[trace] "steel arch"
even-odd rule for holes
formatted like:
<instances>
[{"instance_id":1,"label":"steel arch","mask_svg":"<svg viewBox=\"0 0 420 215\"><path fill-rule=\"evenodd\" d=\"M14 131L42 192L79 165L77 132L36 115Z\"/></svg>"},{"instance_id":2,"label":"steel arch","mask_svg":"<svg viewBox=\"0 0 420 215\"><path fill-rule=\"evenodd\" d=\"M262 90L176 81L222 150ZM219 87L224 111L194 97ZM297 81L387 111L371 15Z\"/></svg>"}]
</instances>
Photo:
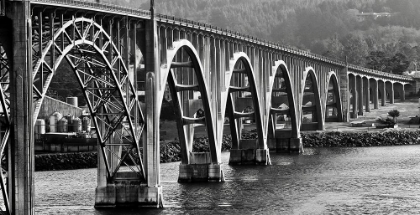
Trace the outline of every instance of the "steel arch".
<instances>
[{"instance_id":1,"label":"steel arch","mask_svg":"<svg viewBox=\"0 0 420 215\"><path fill-rule=\"evenodd\" d=\"M172 48L167 50L167 61L162 63L160 70L161 72L159 80L159 93L157 110L160 115L160 111L161 111L166 81L171 89L171 93L175 107L177 107L178 119L177 117L178 132L180 139L185 143L181 143L182 151L183 163L189 163L188 154L189 150L187 145L185 136L187 132L183 125L200 123L206 125L208 134L211 156L211 163L221 163L220 152L220 148L217 143L213 121L214 119L214 113L210 104L210 95L203 71L200 59L197 52L192 43L187 40L183 39L173 42ZM183 115L181 100L178 92L187 90L200 91L205 117L203 118L190 118ZM196 76L198 84L196 85L181 85L176 82L173 70L171 69L176 68L185 67L193 68ZM183 49L189 56L189 62L176 62L175 57L178 52Z\"/></svg>"},{"instance_id":2,"label":"steel arch","mask_svg":"<svg viewBox=\"0 0 420 215\"><path fill-rule=\"evenodd\" d=\"M9 144L12 125L10 117L10 94L9 90L10 86L10 77L9 75L12 67L11 52L11 47L9 47L10 41L10 37L2 35L0 35L0 128L4 129L4 133L0 135L0 183L5 209L8 214L11 214L10 206L10 195L12 195L10 192L8 180L10 181L10 176L11 175L7 174L10 167L10 158L8 158L10 154L6 150ZM4 163L7 167L3 167Z\"/></svg>"},{"instance_id":3,"label":"steel arch","mask_svg":"<svg viewBox=\"0 0 420 215\"><path fill-rule=\"evenodd\" d=\"M58 28L51 32L45 33L51 35L46 42L42 42L43 32L33 30L33 50L38 50L33 57L35 62L33 74L34 84L34 122L37 117L44 97L55 73L62 60L66 59L76 75L85 97L95 126L98 130L98 134L107 172L108 180L113 181L122 164L126 164L132 171L136 172L140 179L145 180L145 175L140 152L140 138L144 125L144 119L133 84L128 77L129 71L125 61L129 59L124 59L113 39L103 27L92 19L81 17L77 18L73 17ZM116 147L124 147L126 151L122 156L112 149ZM133 163L137 164L136 169L131 167L124 161L129 157ZM118 163L112 168L110 162L111 157L117 157ZM113 143L115 136L119 139L117 143ZM34 20L36 24L40 20ZM106 152L110 153L110 158Z\"/></svg>"}]
</instances>

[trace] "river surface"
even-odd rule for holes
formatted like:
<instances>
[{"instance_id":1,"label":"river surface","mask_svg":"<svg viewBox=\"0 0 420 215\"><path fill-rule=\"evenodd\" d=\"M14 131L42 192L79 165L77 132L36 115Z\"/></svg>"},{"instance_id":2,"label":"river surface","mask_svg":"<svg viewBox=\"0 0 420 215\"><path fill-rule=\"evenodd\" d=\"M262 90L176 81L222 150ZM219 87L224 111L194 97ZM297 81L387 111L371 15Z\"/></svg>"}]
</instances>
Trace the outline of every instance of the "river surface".
<instances>
[{"instance_id":1,"label":"river surface","mask_svg":"<svg viewBox=\"0 0 420 215\"><path fill-rule=\"evenodd\" d=\"M96 183L96 169L90 169L63 171L35 172L35 179L36 189L35 208L36 214L90 214L103 215L126 214L132 215L143 214L298 214L420 214L420 145L409 146L352 148L325 148L313 149L307 148L303 155L297 155L271 154L272 166L231 166L227 165L229 153L223 153L222 158L226 183L204 183L182 184L177 183L178 169L179 162L161 165L162 181L165 209L148 209L126 210L117 209L95 210L93 206Z\"/></svg>"}]
</instances>

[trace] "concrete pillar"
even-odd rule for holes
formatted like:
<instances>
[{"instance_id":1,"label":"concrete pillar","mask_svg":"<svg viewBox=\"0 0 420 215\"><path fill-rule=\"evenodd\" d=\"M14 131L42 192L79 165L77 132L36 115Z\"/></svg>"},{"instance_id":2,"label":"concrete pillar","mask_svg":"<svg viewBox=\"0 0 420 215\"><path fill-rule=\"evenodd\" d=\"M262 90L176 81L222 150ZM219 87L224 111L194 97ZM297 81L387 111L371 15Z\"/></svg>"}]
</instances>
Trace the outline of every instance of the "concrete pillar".
<instances>
[{"instance_id":1,"label":"concrete pillar","mask_svg":"<svg viewBox=\"0 0 420 215\"><path fill-rule=\"evenodd\" d=\"M357 76L356 79L357 85L358 103L358 114L359 116L363 116L364 110L364 101L363 82L363 78L359 76Z\"/></svg>"},{"instance_id":2,"label":"concrete pillar","mask_svg":"<svg viewBox=\"0 0 420 215\"><path fill-rule=\"evenodd\" d=\"M341 97L342 107L342 113L343 119L342 117L343 122L347 122L349 121L349 117L350 107L351 103L349 94L350 90L350 85L348 72L348 68L347 66L343 69L339 71L339 88Z\"/></svg>"},{"instance_id":3,"label":"concrete pillar","mask_svg":"<svg viewBox=\"0 0 420 215\"><path fill-rule=\"evenodd\" d=\"M159 148L160 142L159 119L160 113L158 113L158 107L159 101L155 98L159 98L160 80L158 52L157 35L157 24L155 20L146 21L146 53L144 54L145 58L146 82L146 126L147 124L146 133L146 142L143 147L144 157L144 165L147 183L147 187L141 188L139 192L139 202L147 204L153 207L162 207L162 188L160 185L160 153Z\"/></svg>"},{"instance_id":4,"label":"concrete pillar","mask_svg":"<svg viewBox=\"0 0 420 215\"><path fill-rule=\"evenodd\" d=\"M370 82L368 78L364 79L363 78L364 86L364 92L365 104L365 108L366 112L370 112Z\"/></svg>"},{"instance_id":5,"label":"concrete pillar","mask_svg":"<svg viewBox=\"0 0 420 215\"><path fill-rule=\"evenodd\" d=\"M379 89L381 92L381 106L385 106L386 104L386 83L384 81L380 81L382 82L379 82Z\"/></svg>"},{"instance_id":6,"label":"concrete pillar","mask_svg":"<svg viewBox=\"0 0 420 215\"><path fill-rule=\"evenodd\" d=\"M390 86L390 93L389 91L390 97L390 104L394 104L395 102L395 94L394 87L394 83L391 83Z\"/></svg>"},{"instance_id":7,"label":"concrete pillar","mask_svg":"<svg viewBox=\"0 0 420 215\"><path fill-rule=\"evenodd\" d=\"M34 183L33 179L34 165L34 139L33 135L34 131L33 112L33 88L32 67L31 14L30 1L11 1L9 5L8 17L12 20L13 26L12 32L13 38L13 55L12 72L10 72L11 86L10 90L11 110L11 119L13 123L10 148L12 152L11 163L11 168L9 171L12 187L12 191L9 195L11 203L11 214L21 215L20 214L30 215L34 214Z\"/></svg>"},{"instance_id":8,"label":"concrete pillar","mask_svg":"<svg viewBox=\"0 0 420 215\"><path fill-rule=\"evenodd\" d=\"M357 111L358 105L358 101L357 96L358 98L357 89L357 80L356 76L353 76L353 78L351 80L352 98L352 114L351 118L357 118L358 116Z\"/></svg>"},{"instance_id":9,"label":"concrete pillar","mask_svg":"<svg viewBox=\"0 0 420 215\"><path fill-rule=\"evenodd\" d=\"M405 97L405 86L403 83L401 89L400 95L402 103L403 102L406 100Z\"/></svg>"},{"instance_id":10,"label":"concrete pillar","mask_svg":"<svg viewBox=\"0 0 420 215\"><path fill-rule=\"evenodd\" d=\"M371 85L372 83L372 98L373 96L372 100L374 105L374 109L378 109L379 105L378 94L378 81L374 79L370 79L372 80Z\"/></svg>"}]
</instances>

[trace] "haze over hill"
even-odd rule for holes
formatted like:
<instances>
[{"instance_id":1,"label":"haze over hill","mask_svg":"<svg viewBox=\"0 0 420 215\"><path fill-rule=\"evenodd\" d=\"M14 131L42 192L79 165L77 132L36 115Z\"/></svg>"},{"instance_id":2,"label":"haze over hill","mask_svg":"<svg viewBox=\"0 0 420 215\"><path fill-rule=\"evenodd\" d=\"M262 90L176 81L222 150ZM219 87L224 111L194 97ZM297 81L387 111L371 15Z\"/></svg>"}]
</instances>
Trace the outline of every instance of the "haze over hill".
<instances>
[{"instance_id":1,"label":"haze over hill","mask_svg":"<svg viewBox=\"0 0 420 215\"><path fill-rule=\"evenodd\" d=\"M155 8L158 13L194 20L254 36L271 41L293 46L327 56L344 60L344 56L348 56L348 62L389 72L400 74L405 71L411 62L417 61L420 50L420 0L261 0L257 1L253 0L155 0ZM145 0L140 6L143 9L149 9L149 1Z\"/></svg>"},{"instance_id":2,"label":"haze over hill","mask_svg":"<svg viewBox=\"0 0 420 215\"><path fill-rule=\"evenodd\" d=\"M415 69L415 63L420 61L420 0L257 0L155 0L155 8L157 13L198 21L231 30L236 31L263 39L295 47L342 60L347 56L349 62L355 64L378 70L400 74L407 70L411 71ZM77 96L81 97L82 93L74 91L69 85L78 85L64 72L70 69L63 66L63 74L54 78L50 88L59 95ZM150 0L99 0L103 3L110 3L133 8L149 9Z\"/></svg>"}]
</instances>

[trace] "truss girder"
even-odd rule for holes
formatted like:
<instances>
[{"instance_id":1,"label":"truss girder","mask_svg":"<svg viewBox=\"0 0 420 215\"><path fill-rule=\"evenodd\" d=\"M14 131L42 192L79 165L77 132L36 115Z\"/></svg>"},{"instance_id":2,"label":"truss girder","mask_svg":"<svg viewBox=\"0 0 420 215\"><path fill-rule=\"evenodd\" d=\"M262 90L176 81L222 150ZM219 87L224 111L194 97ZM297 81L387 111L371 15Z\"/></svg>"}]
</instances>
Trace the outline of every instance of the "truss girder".
<instances>
[{"instance_id":1,"label":"truss girder","mask_svg":"<svg viewBox=\"0 0 420 215\"><path fill-rule=\"evenodd\" d=\"M0 154L1 158L0 163L0 183L4 204L5 209L8 214L10 214L9 188L7 182L8 174L7 174L9 162L6 150L9 142L9 138L11 129L10 112L10 94L9 90L10 84L10 73L11 64L6 48L3 43L4 39L0 38L0 126L1 130L0 139Z\"/></svg>"},{"instance_id":2,"label":"truss girder","mask_svg":"<svg viewBox=\"0 0 420 215\"><path fill-rule=\"evenodd\" d=\"M91 115L93 123L98 130L97 134L105 161L109 181L114 180L117 173L122 165L126 165L130 169L138 174L139 179L144 180L145 175L141 155L140 139L144 126L144 119L133 83L129 80L128 51L128 34L124 38L113 36L115 30L117 36L121 27L114 29L112 18L106 24L101 20L99 24L93 19L82 17L67 17L63 15L57 16L53 13L45 15L41 11L37 16L33 16L32 44L34 68L33 67L34 91L34 123L37 118L44 98L55 74L64 59L74 72L85 96ZM128 20L123 20L125 28L129 28L130 24ZM110 164L110 159L117 159L118 163L114 165ZM116 144L120 149L115 149Z\"/></svg>"}]
</instances>

